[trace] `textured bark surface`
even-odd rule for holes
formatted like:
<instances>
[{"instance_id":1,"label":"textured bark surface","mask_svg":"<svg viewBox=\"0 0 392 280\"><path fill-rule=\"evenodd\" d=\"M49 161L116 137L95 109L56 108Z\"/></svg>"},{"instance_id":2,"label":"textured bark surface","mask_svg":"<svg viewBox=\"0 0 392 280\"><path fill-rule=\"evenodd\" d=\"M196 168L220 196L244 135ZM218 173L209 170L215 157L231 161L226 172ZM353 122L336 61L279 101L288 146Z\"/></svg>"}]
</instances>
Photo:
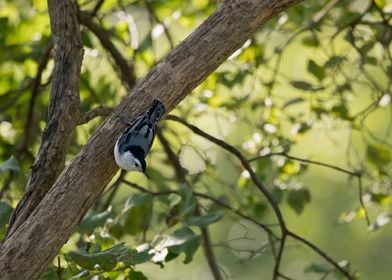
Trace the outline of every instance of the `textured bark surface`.
<instances>
[{"instance_id":1,"label":"textured bark surface","mask_svg":"<svg viewBox=\"0 0 392 280\"><path fill-rule=\"evenodd\" d=\"M68 146L72 137L72 133L79 118L80 105L79 90L80 69L83 56L83 48L76 13L76 4L72 1L49 1L49 10L54 47L54 57L55 65L53 76L49 109L48 121L42 136L41 143L37 157L31 168L31 172L24 195L18 204L11 218L10 225L7 232L6 239L28 218L47 193L63 169Z\"/></svg>"},{"instance_id":2,"label":"textured bark surface","mask_svg":"<svg viewBox=\"0 0 392 280\"><path fill-rule=\"evenodd\" d=\"M172 109L231 54L237 49L255 32L258 27L275 14L298 2L298 0L229 0L223 2L220 8L213 14L186 39L180 44L147 75L121 103L114 112L101 126L74 160L62 173L52 188L29 218L6 240L0 249L0 273L3 279L37 279L72 233L85 213L102 192L104 188L117 171L112 152L115 140L124 128L124 124L117 118L118 114L130 120L144 111L151 103L153 99L160 99L165 105L168 113Z\"/></svg>"}]
</instances>

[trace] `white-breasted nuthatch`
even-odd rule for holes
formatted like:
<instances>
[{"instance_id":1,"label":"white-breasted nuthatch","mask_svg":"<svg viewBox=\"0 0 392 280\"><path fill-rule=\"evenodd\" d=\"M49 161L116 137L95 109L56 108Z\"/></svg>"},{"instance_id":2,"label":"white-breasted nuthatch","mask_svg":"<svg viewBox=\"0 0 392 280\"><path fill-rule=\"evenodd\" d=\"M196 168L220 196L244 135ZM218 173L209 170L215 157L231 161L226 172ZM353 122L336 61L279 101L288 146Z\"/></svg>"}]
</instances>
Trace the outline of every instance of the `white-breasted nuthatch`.
<instances>
[{"instance_id":1,"label":"white-breasted nuthatch","mask_svg":"<svg viewBox=\"0 0 392 280\"><path fill-rule=\"evenodd\" d=\"M150 108L142 115L138 117L133 121L129 123L127 122L129 126L124 131L115 144L114 151L115 160L118 166L123 169L129 171L138 171L143 173L148 177L146 170L146 165L145 158L149 152L153 143L156 133L158 123L165 112L165 106L158 100L154 100Z\"/></svg>"}]
</instances>

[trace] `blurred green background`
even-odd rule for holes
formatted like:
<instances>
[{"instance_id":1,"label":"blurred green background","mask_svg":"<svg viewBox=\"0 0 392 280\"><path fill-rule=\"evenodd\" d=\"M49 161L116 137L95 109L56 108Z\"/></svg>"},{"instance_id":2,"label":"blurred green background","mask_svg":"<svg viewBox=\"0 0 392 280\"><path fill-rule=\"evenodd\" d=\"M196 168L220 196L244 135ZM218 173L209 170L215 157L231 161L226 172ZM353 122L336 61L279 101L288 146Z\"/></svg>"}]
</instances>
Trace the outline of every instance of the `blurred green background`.
<instances>
[{"instance_id":1,"label":"blurred green background","mask_svg":"<svg viewBox=\"0 0 392 280\"><path fill-rule=\"evenodd\" d=\"M392 2L387 0L314 1L310 0L284 11L266 24L185 99L171 114L177 115L206 132L236 147L248 159L260 157L250 163L253 169L278 202L289 229L316 245L360 279L389 279L392 274L391 208L392 114L392 45ZM201 199L181 183L160 139L155 142L147 161L151 181L139 173L116 174L105 193L88 214L79 228L59 253L62 269L59 274L57 258L42 278L47 279L108 279L213 279L201 246L199 225L207 222L215 255L224 279L271 279L274 265L274 258L267 234L259 227L207 199ZM0 163L0 238L4 236L10 214L23 194L31 165L34 161L46 122L53 65L50 27L46 1L0 1ZM125 59L134 66L134 77L139 80L176 45L184 39L216 9L220 1L197 0L189 1L137 1L119 0L91 1L77 1L80 10L92 12L99 2L103 2L91 19L111 41ZM235 157L175 121L163 121L160 126L162 133L186 174L186 179L192 190L212 197L279 232L276 219L267 200L258 192L248 174ZM130 87L110 53L86 24L81 24L82 38L85 50L80 87L81 111L86 112L98 106L115 107L126 94ZM343 279L323 258L302 244L289 237L285 247L280 272L292 279ZM67 163L73 159L104 119L100 117L77 127L68 152ZM185 241L175 248L166 245L158 250L159 241L175 234L176 230L189 232ZM118 250L111 255L104 251L123 243L122 252L132 252L137 260L123 261ZM151 195L140 193L140 186L152 192L179 191L180 195ZM36 96L33 101L32 89L41 65L43 69ZM193 224L196 200L205 218ZM147 244L148 251L140 250L142 244ZM191 259L184 263L185 255Z\"/></svg>"}]
</instances>

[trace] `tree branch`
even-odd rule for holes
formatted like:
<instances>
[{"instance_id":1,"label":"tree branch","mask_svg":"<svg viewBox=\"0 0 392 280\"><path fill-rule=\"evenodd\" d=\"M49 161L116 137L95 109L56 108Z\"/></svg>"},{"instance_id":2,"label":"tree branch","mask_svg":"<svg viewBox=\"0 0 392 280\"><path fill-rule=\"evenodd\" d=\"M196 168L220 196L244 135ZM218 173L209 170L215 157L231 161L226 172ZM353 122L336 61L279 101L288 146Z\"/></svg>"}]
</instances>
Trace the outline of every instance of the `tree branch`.
<instances>
[{"instance_id":1,"label":"tree branch","mask_svg":"<svg viewBox=\"0 0 392 280\"><path fill-rule=\"evenodd\" d=\"M109 33L99 25L95 23L91 17L91 13L84 11L79 11L78 16L80 23L86 26L98 39L102 45L104 49L106 49L111 55L116 65L119 69L121 74L121 79L127 86L129 90L133 88L136 83L136 79L134 71L134 67L132 63L128 63L124 58L119 51L115 46L112 41Z\"/></svg>"},{"instance_id":2,"label":"tree branch","mask_svg":"<svg viewBox=\"0 0 392 280\"><path fill-rule=\"evenodd\" d=\"M106 117L110 114L112 113L113 109L109 107L99 106L85 113L81 114L78 121L78 125L81 125L87 123L93 119L100 116Z\"/></svg>"},{"instance_id":3,"label":"tree branch","mask_svg":"<svg viewBox=\"0 0 392 280\"><path fill-rule=\"evenodd\" d=\"M34 126L33 122L35 118L34 113L36 101L38 96L41 83L42 74L46 67L49 61L50 57L53 47L53 43L51 43L46 47L38 67L36 75L31 84L31 97L29 103L29 107L26 119L27 119L24 130L24 134L21 142L17 149L17 155L18 159L22 154L28 153L28 148L32 137L31 133Z\"/></svg>"},{"instance_id":4,"label":"tree branch","mask_svg":"<svg viewBox=\"0 0 392 280\"><path fill-rule=\"evenodd\" d=\"M73 131L77 122L78 116L75 112L79 112L80 108L79 89L80 69L83 56L83 50L79 28L76 16L76 5L74 1L60 1L52 0L48 2L55 52L54 58L55 64L47 124L43 133L41 143L36 160L31 168L31 174L27 183L26 192L15 209L11 218L9 227L5 238L9 238L31 214L47 193L64 167L67 148L71 139ZM35 95L37 94L40 78L35 84ZM46 53L47 58L45 60L49 58L50 47L48 47ZM42 63L43 69L46 63Z\"/></svg>"}]
</instances>

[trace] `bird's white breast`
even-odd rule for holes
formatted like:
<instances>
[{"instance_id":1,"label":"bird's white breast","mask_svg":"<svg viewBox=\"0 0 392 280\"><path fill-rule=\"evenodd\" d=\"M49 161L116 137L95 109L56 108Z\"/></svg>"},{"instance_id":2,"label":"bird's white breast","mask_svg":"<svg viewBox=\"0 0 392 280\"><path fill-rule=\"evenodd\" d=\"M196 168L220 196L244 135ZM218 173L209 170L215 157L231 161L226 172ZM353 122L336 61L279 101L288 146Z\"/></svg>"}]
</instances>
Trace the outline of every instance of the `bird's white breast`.
<instances>
[{"instance_id":1,"label":"bird's white breast","mask_svg":"<svg viewBox=\"0 0 392 280\"><path fill-rule=\"evenodd\" d=\"M122 154L120 154L118 146L118 142L117 141L114 150L114 152L115 160L118 166L125 170L130 171L138 170L135 165L135 158L132 154L132 153L128 151Z\"/></svg>"}]
</instances>

